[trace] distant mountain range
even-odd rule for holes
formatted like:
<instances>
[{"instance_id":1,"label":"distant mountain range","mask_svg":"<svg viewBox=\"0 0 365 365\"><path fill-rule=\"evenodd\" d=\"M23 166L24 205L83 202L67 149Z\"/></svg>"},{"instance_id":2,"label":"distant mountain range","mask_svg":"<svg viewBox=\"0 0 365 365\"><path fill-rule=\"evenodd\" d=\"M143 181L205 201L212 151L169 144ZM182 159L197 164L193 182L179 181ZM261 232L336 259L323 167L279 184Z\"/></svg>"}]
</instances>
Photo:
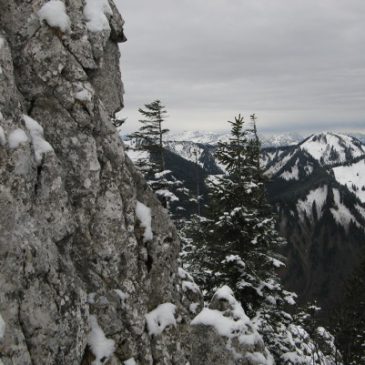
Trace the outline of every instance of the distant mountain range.
<instances>
[{"instance_id":1,"label":"distant mountain range","mask_svg":"<svg viewBox=\"0 0 365 365\"><path fill-rule=\"evenodd\" d=\"M329 307L341 297L342 286L359 262L365 249L365 147L357 138L335 133L320 133L309 137L295 146L264 149L262 161L266 174L270 179L267 185L268 195L279 216L280 230L289 242L286 251L288 259L288 266L283 279L288 287L300 293L303 301L316 298L324 306Z\"/></svg>"},{"instance_id":2,"label":"distant mountain range","mask_svg":"<svg viewBox=\"0 0 365 365\"><path fill-rule=\"evenodd\" d=\"M220 141L224 141L228 139L230 135L230 132L226 130L219 131L191 131L171 132L167 134L166 140L171 141L181 141L192 142L200 144L207 144L212 145L216 144ZM297 144L305 139L308 135L302 133L290 132L285 133L277 134L261 134L259 135L261 143L263 147L276 147L293 145ZM353 136L359 140L363 143L365 143L365 134L359 133L345 133L345 135Z\"/></svg>"},{"instance_id":3,"label":"distant mountain range","mask_svg":"<svg viewBox=\"0 0 365 365\"><path fill-rule=\"evenodd\" d=\"M284 281L288 288L300 293L299 301L317 299L322 306L329 307L340 300L343 285L358 263L365 249L365 145L357 138L344 134L327 132L315 134L305 138L298 134L286 134L264 137L261 164L269 180L267 184L268 196L279 217L279 229L288 242L285 253L288 258L287 270L283 274ZM171 135L165 147L171 152L193 163L197 162L202 169L208 174L222 173L224 169L214 158L215 146L219 140L230 138L226 132L208 133L189 132ZM360 138L365 136L357 134Z\"/></svg>"},{"instance_id":4,"label":"distant mountain range","mask_svg":"<svg viewBox=\"0 0 365 365\"><path fill-rule=\"evenodd\" d=\"M280 233L289 241L284 254L288 257L287 270L282 274L286 286L300 294L299 301L317 299L322 306L329 307L341 298L342 287L345 281L351 274L365 251L365 145L357 138L344 134L327 132L315 134L303 139L299 134L286 134L267 137L263 141L261 164L268 178L267 189L269 199L278 215ZM184 132L170 135L165 145L166 150L167 166L179 179L184 180L189 189L194 193L197 185L207 203L207 193L204 181L208 175L221 174L225 170L214 157L217 141L229 138L227 133Z\"/></svg>"},{"instance_id":5,"label":"distant mountain range","mask_svg":"<svg viewBox=\"0 0 365 365\"><path fill-rule=\"evenodd\" d=\"M169 141L181 141L192 142L200 144L205 144L214 145L221 141L225 141L229 139L230 135L230 131L217 131L213 132L201 131L185 131L181 132L173 132L168 134L166 139ZM303 135L296 133L283 133L285 134L265 135L260 135L260 139L263 146L264 147L291 145L295 144L304 139Z\"/></svg>"}]
</instances>

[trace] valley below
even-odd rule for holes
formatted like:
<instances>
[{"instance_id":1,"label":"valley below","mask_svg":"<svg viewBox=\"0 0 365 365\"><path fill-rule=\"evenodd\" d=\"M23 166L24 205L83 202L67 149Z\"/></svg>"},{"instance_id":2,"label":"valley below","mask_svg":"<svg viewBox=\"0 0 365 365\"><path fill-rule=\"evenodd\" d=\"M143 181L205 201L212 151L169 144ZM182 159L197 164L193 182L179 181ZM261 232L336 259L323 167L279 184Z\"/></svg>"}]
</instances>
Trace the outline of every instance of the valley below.
<instances>
[{"instance_id":1,"label":"valley below","mask_svg":"<svg viewBox=\"0 0 365 365\"><path fill-rule=\"evenodd\" d=\"M287 134L272 136L262 136L261 166L267 179L266 184L267 196L278 218L278 228L281 234L288 242L282 252L287 259L285 268L281 273L284 285L298 294L298 303L303 305L315 302L324 309L322 313L327 320L332 309L340 305L343 298L345 284L364 259L365 248L365 145L358 138L345 134L325 132L312 135L306 138L298 134ZM201 195L201 210L209 201L206 185L206 178L224 173L224 166L220 165L214 156L218 141L229 139L229 134L224 132L215 133L193 132L170 134L165 143L167 168L192 191ZM187 203L186 216L197 212L193 205ZM129 154L134 159L130 149Z\"/></svg>"}]
</instances>

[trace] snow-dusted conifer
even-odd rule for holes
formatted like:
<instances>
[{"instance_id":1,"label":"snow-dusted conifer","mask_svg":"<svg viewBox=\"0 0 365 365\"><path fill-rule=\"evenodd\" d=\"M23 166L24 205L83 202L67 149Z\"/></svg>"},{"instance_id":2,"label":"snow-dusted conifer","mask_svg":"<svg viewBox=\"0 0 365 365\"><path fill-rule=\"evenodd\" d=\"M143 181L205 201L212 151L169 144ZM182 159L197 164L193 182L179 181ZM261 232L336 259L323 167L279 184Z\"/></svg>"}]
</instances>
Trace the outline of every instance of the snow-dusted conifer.
<instances>
[{"instance_id":1,"label":"snow-dusted conifer","mask_svg":"<svg viewBox=\"0 0 365 365\"><path fill-rule=\"evenodd\" d=\"M242 116L238 115L232 123L231 138L226 142L219 143L216 154L218 161L225 166L226 174L212 178L209 183L210 192L209 213L207 218L197 217L192 218L191 231L186 234L193 239L194 245L189 247L191 253L186 253L190 265L189 270L193 272L198 282L209 295L218 287L225 285L230 286L262 336L267 346L274 356L277 363L284 364L322 364L325 358L328 364L334 364L333 357L324 355L317 347L311 337L300 324L296 324L292 316L284 311L286 306L295 304L296 295L283 289L279 282L278 271L284 264L282 258L278 253L280 248L285 242L277 232L275 218L265 196L264 177L259 165L260 143L257 137L255 115L251 119L251 128L246 127ZM314 357L309 355L311 350L319 352Z\"/></svg>"},{"instance_id":2,"label":"snow-dusted conifer","mask_svg":"<svg viewBox=\"0 0 365 365\"><path fill-rule=\"evenodd\" d=\"M146 179L148 183L163 205L165 207L174 212L173 217L179 218L183 209L179 203L181 199L188 199L189 191L184 187L184 183L176 178L171 171L166 169L165 158L165 152L163 144L164 135L170 130L162 127L167 115L166 107L162 105L161 100L156 100L148 104L145 104L144 108L138 108L142 118L139 121L142 125L138 131L130 135L131 142L129 147L133 149L136 154L134 161L136 165Z\"/></svg>"}]
</instances>

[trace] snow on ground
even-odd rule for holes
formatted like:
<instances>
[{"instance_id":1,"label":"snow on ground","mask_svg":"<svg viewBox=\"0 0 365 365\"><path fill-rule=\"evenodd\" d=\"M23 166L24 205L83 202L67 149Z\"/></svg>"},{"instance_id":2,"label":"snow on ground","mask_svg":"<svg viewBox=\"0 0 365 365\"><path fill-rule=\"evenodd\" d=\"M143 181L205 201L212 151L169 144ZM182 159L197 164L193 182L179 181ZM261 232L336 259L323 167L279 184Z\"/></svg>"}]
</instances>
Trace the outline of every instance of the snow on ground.
<instances>
[{"instance_id":1,"label":"snow on ground","mask_svg":"<svg viewBox=\"0 0 365 365\"><path fill-rule=\"evenodd\" d=\"M299 160L297 159L295 163L295 165L290 168L290 171L285 171L279 176L282 178L288 181L289 180L299 180L299 171L298 164Z\"/></svg>"},{"instance_id":2,"label":"snow on ground","mask_svg":"<svg viewBox=\"0 0 365 365\"><path fill-rule=\"evenodd\" d=\"M0 313L0 341L4 338L6 326L5 322L2 317Z\"/></svg>"},{"instance_id":3,"label":"snow on ground","mask_svg":"<svg viewBox=\"0 0 365 365\"><path fill-rule=\"evenodd\" d=\"M28 138L26 134L22 129L19 128L14 130L9 134L8 140L8 144L10 149L17 149L20 144L28 142Z\"/></svg>"},{"instance_id":4,"label":"snow on ground","mask_svg":"<svg viewBox=\"0 0 365 365\"><path fill-rule=\"evenodd\" d=\"M88 343L92 352L96 358L92 363L92 365L102 365L111 357L115 350L115 344L114 340L106 338L106 337L102 329L98 324L96 316L92 315L90 318L90 326L91 330L88 337Z\"/></svg>"},{"instance_id":5,"label":"snow on ground","mask_svg":"<svg viewBox=\"0 0 365 365\"><path fill-rule=\"evenodd\" d=\"M38 12L39 17L41 22L45 20L49 26L55 28L59 28L63 32L69 31L71 27L71 23L70 19L67 14L64 2L59 0L52 0L45 3Z\"/></svg>"},{"instance_id":6,"label":"snow on ground","mask_svg":"<svg viewBox=\"0 0 365 365\"><path fill-rule=\"evenodd\" d=\"M86 2L83 13L87 21L87 27L90 32L100 32L104 30L110 30L109 22L107 16L112 16L112 10L109 4L108 0L86 0Z\"/></svg>"},{"instance_id":7,"label":"snow on ground","mask_svg":"<svg viewBox=\"0 0 365 365\"><path fill-rule=\"evenodd\" d=\"M315 202L317 211L317 217L320 218L322 213L322 209L325 201L327 197L328 189L327 184L314 190L310 191L304 200L299 200L297 204L297 209L302 221L304 218L304 212L308 218L309 217L312 216L312 210L313 202Z\"/></svg>"},{"instance_id":8,"label":"snow on ground","mask_svg":"<svg viewBox=\"0 0 365 365\"><path fill-rule=\"evenodd\" d=\"M358 196L359 199L363 202L365 202L365 158L359 161L350 165L336 167L332 169L334 173L336 179L341 185L345 185L351 191Z\"/></svg>"},{"instance_id":9,"label":"snow on ground","mask_svg":"<svg viewBox=\"0 0 365 365\"><path fill-rule=\"evenodd\" d=\"M349 209L342 204L341 201L340 193L338 189L333 189L334 199L334 203L335 201L336 208L331 208L331 212L336 222L342 225L346 228L347 228L352 221L356 223L359 227L360 225L349 210Z\"/></svg>"},{"instance_id":10,"label":"snow on ground","mask_svg":"<svg viewBox=\"0 0 365 365\"><path fill-rule=\"evenodd\" d=\"M153 240L153 234L151 224L152 219L151 216L151 209L142 203L138 201L137 200L136 209L136 214L137 218L140 222L142 227L145 228L144 233L144 242Z\"/></svg>"},{"instance_id":11,"label":"snow on ground","mask_svg":"<svg viewBox=\"0 0 365 365\"><path fill-rule=\"evenodd\" d=\"M153 310L145 315L148 331L149 335L160 335L164 331L166 327L171 326L176 326L176 321L175 316L176 306L171 303L163 303Z\"/></svg>"},{"instance_id":12,"label":"snow on ground","mask_svg":"<svg viewBox=\"0 0 365 365\"><path fill-rule=\"evenodd\" d=\"M38 166L42 161L43 155L49 152L53 152L54 151L52 147L43 137L43 128L39 125L37 121L26 115L21 116L31 136L34 153L35 159Z\"/></svg>"}]
</instances>

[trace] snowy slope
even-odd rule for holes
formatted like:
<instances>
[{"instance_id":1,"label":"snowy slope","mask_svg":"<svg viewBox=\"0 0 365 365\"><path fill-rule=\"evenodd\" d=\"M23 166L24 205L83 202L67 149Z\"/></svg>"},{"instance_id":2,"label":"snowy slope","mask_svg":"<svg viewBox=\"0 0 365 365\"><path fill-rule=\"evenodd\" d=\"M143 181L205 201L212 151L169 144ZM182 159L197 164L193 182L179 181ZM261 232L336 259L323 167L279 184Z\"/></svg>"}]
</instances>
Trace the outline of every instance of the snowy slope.
<instances>
[{"instance_id":1,"label":"snowy slope","mask_svg":"<svg viewBox=\"0 0 365 365\"><path fill-rule=\"evenodd\" d=\"M309 153L315 159L323 165L331 165L339 163L343 163L357 157L362 156L365 152L365 146L358 140L352 137L342 134L326 132L327 133L314 134L299 144L299 148Z\"/></svg>"},{"instance_id":2,"label":"snowy slope","mask_svg":"<svg viewBox=\"0 0 365 365\"><path fill-rule=\"evenodd\" d=\"M282 156L285 152L285 150L278 148L268 148L262 150L260 161L261 168L265 170L276 161L278 161L281 155Z\"/></svg>"},{"instance_id":3,"label":"snowy slope","mask_svg":"<svg viewBox=\"0 0 365 365\"><path fill-rule=\"evenodd\" d=\"M305 199L298 201L297 206L297 210L301 219L304 220L304 216L311 217L312 213L313 206L315 205L316 209L317 217L320 218L322 214L322 209L327 198L328 191L328 187L325 185L310 191L307 195Z\"/></svg>"},{"instance_id":4,"label":"snowy slope","mask_svg":"<svg viewBox=\"0 0 365 365\"><path fill-rule=\"evenodd\" d=\"M337 223L343 226L347 229L348 229L349 225L352 221L354 223L359 227L361 227L361 224L357 221L356 217L352 214L350 210L342 201L340 193L338 189L333 189L334 199L334 207L330 208L332 215Z\"/></svg>"},{"instance_id":5,"label":"snowy slope","mask_svg":"<svg viewBox=\"0 0 365 365\"><path fill-rule=\"evenodd\" d=\"M286 180L298 180L302 177L308 176L313 173L317 164L326 168L333 166L339 166L365 156L365 146L358 140L347 135L331 133L320 133L309 137L305 140L296 146L288 147L263 149L262 154L261 163L266 175L270 177L277 175ZM359 191L362 187L361 182L361 170L361 164L353 167L348 167L343 169L339 168L335 170L341 184L346 184L342 181L356 180L355 184ZM349 179L346 180L346 175L350 175Z\"/></svg>"},{"instance_id":6,"label":"snowy slope","mask_svg":"<svg viewBox=\"0 0 365 365\"><path fill-rule=\"evenodd\" d=\"M205 150L202 145L198 143L189 141L168 141L164 143L164 147L173 152L179 155L187 160L196 163L197 161L199 165L202 166L201 157Z\"/></svg>"},{"instance_id":7,"label":"snowy slope","mask_svg":"<svg viewBox=\"0 0 365 365\"><path fill-rule=\"evenodd\" d=\"M339 166L332 169L336 179L340 184L344 185L358 197L361 201L365 203L365 158L354 163L347 165Z\"/></svg>"}]
</instances>

